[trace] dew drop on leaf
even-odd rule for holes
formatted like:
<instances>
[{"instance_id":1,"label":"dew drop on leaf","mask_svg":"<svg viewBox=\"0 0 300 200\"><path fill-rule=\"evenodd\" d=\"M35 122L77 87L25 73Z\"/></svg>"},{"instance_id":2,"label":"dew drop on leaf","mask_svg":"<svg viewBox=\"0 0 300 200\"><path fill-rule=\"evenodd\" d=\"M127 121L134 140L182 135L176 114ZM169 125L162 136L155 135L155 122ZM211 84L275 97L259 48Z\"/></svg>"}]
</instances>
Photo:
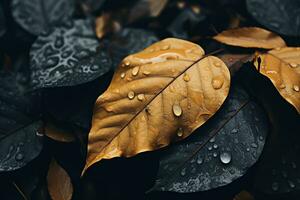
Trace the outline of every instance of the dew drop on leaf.
<instances>
[{"instance_id":1,"label":"dew drop on leaf","mask_svg":"<svg viewBox=\"0 0 300 200\"><path fill-rule=\"evenodd\" d=\"M124 79L126 74L125 73L121 73L121 75L120 75L122 79Z\"/></svg>"},{"instance_id":2,"label":"dew drop on leaf","mask_svg":"<svg viewBox=\"0 0 300 200\"><path fill-rule=\"evenodd\" d=\"M128 93L128 97L131 101L135 96L135 95L133 91L131 91Z\"/></svg>"},{"instance_id":3,"label":"dew drop on leaf","mask_svg":"<svg viewBox=\"0 0 300 200\"><path fill-rule=\"evenodd\" d=\"M22 160L24 157L25 156L21 153L17 153L19 154L16 154L15 159L18 161Z\"/></svg>"},{"instance_id":4,"label":"dew drop on leaf","mask_svg":"<svg viewBox=\"0 0 300 200\"><path fill-rule=\"evenodd\" d=\"M233 133L233 134L238 132L238 130L239 129L236 128L232 129L231 133Z\"/></svg>"},{"instance_id":5,"label":"dew drop on leaf","mask_svg":"<svg viewBox=\"0 0 300 200\"><path fill-rule=\"evenodd\" d=\"M212 87L215 89L220 89L223 85L224 82L223 79L219 78L213 78L212 83Z\"/></svg>"},{"instance_id":6,"label":"dew drop on leaf","mask_svg":"<svg viewBox=\"0 0 300 200\"><path fill-rule=\"evenodd\" d=\"M143 94L138 94L137 98L139 101L143 101L145 99L145 95Z\"/></svg>"},{"instance_id":7,"label":"dew drop on leaf","mask_svg":"<svg viewBox=\"0 0 300 200\"><path fill-rule=\"evenodd\" d=\"M174 115L178 117L182 115L182 110L180 106L181 105L179 105L176 103L175 103L172 108L173 110Z\"/></svg>"},{"instance_id":8,"label":"dew drop on leaf","mask_svg":"<svg viewBox=\"0 0 300 200\"><path fill-rule=\"evenodd\" d=\"M231 162L231 154L230 154L226 152L220 154L220 159L223 164L227 164Z\"/></svg>"},{"instance_id":9,"label":"dew drop on leaf","mask_svg":"<svg viewBox=\"0 0 300 200\"><path fill-rule=\"evenodd\" d=\"M139 71L139 67L134 67L132 70L132 75L135 76L137 75Z\"/></svg>"}]
</instances>

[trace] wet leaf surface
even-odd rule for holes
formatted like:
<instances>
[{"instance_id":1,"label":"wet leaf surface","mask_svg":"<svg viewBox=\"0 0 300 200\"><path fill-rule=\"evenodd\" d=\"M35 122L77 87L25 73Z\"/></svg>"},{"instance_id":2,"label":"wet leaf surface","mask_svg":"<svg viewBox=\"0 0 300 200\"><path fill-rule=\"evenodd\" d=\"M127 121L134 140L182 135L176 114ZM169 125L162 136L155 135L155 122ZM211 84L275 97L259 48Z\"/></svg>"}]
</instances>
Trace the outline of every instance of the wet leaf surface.
<instances>
[{"instance_id":1,"label":"wet leaf surface","mask_svg":"<svg viewBox=\"0 0 300 200\"><path fill-rule=\"evenodd\" d=\"M77 20L66 26L56 28L49 32L48 34L39 36L38 38L32 46L30 54L31 55L32 85L33 88L57 87L64 86L72 86L91 81L109 71L111 66L111 62L106 52L102 49L96 50L99 44L92 27L91 21L87 20Z\"/></svg>"},{"instance_id":2,"label":"wet leaf surface","mask_svg":"<svg viewBox=\"0 0 300 200\"><path fill-rule=\"evenodd\" d=\"M34 35L38 35L44 31L48 32L51 27L56 25L63 24L69 20L73 14L74 10L74 0L13 0L11 5L12 9L12 13L14 18L20 25L23 28L30 33Z\"/></svg>"},{"instance_id":3,"label":"wet leaf surface","mask_svg":"<svg viewBox=\"0 0 300 200\"><path fill-rule=\"evenodd\" d=\"M258 159L263 149L267 134L268 128L267 118L262 110L249 96L244 89L237 86L233 86L227 100L222 107L204 126L197 129L193 135L185 141L174 145L165 150L161 158L159 170L156 184L152 190L186 193L204 191L226 185L243 176L247 171Z\"/></svg>"},{"instance_id":4,"label":"wet leaf surface","mask_svg":"<svg viewBox=\"0 0 300 200\"><path fill-rule=\"evenodd\" d=\"M296 0L286 0L282 1L276 0L247 0L247 6L248 10L255 19L264 26L273 31L282 34L292 36L300 36L300 15L299 11L300 7L300 1Z\"/></svg>"},{"instance_id":5,"label":"wet leaf surface","mask_svg":"<svg viewBox=\"0 0 300 200\"><path fill-rule=\"evenodd\" d=\"M254 179L254 189L257 199L298 199L300 192L300 155L299 136L300 120L299 115L295 109L279 95L271 82L266 82L266 77L257 73L253 67L249 66L244 66L240 72L240 77L246 87L259 101L264 107L270 119L270 132L264 150L260 159L256 166L257 170Z\"/></svg>"},{"instance_id":6,"label":"wet leaf surface","mask_svg":"<svg viewBox=\"0 0 300 200\"><path fill-rule=\"evenodd\" d=\"M116 72L109 87L96 101L93 114L92 127L89 134L87 163L86 163L85 170L95 163L103 159L109 159L122 156L126 157L130 157L142 152L155 150L166 146L172 142L183 139L190 135L194 130L205 123L220 108L228 94L230 83L230 76L229 71L224 63L216 57L212 56L203 57L204 53L203 49L199 46L190 42L173 38L169 38L151 45L141 52L125 57ZM163 134L162 135L162 131L167 131Z\"/></svg>"},{"instance_id":7,"label":"wet leaf surface","mask_svg":"<svg viewBox=\"0 0 300 200\"><path fill-rule=\"evenodd\" d=\"M1 83L0 90L0 150L0 171L9 171L21 168L37 156L40 152L42 148L42 140L35 134L40 124L40 122L38 122L40 109L39 104L34 102L39 98L38 94L33 94L25 93L25 89L22 83L23 78L19 79L16 73L1 71L0 76L1 77L0 82Z\"/></svg>"}]
</instances>

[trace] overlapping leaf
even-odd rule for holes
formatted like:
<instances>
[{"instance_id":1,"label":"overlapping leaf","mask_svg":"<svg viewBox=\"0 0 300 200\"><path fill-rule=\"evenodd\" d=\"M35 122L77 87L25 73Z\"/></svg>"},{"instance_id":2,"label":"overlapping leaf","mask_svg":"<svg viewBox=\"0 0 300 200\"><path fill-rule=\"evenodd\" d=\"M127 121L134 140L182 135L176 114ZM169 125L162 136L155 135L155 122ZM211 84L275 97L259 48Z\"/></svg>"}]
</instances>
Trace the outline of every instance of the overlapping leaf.
<instances>
[{"instance_id":1,"label":"overlapping leaf","mask_svg":"<svg viewBox=\"0 0 300 200\"><path fill-rule=\"evenodd\" d=\"M155 185L152 190L165 191L169 191L185 193L204 191L223 186L230 183L244 175L247 171L258 159L263 149L268 129L267 119L262 110L256 103L252 101L247 93L242 88L235 85L232 88L227 100L219 111L203 126L196 130L194 134L184 142L173 145L164 151L161 158L157 180Z\"/></svg>"},{"instance_id":2,"label":"overlapping leaf","mask_svg":"<svg viewBox=\"0 0 300 200\"><path fill-rule=\"evenodd\" d=\"M91 22L88 20L76 20L68 25L55 28L47 34L39 36L38 38L32 46L30 54L31 55L32 85L33 88L55 87L64 86L71 86L91 81L107 72L111 66L111 62L106 52L102 49L96 50L99 44L93 30Z\"/></svg>"},{"instance_id":3,"label":"overlapping leaf","mask_svg":"<svg viewBox=\"0 0 300 200\"><path fill-rule=\"evenodd\" d=\"M300 1L296 0L286 0L282 1L266 0L246 0L247 8L251 15L260 23L270 29L281 34L293 36L300 36L300 17L299 13L300 5Z\"/></svg>"},{"instance_id":4,"label":"overlapping leaf","mask_svg":"<svg viewBox=\"0 0 300 200\"><path fill-rule=\"evenodd\" d=\"M66 171L53 159L50 164L47 176L48 190L52 199L55 200L70 200L72 199L73 191L73 186L70 178Z\"/></svg>"},{"instance_id":5,"label":"overlapping leaf","mask_svg":"<svg viewBox=\"0 0 300 200\"><path fill-rule=\"evenodd\" d=\"M71 19L71 17L73 14L75 6L74 5L74 0L12 0L12 13L16 21L26 30L34 35L38 35L44 31L48 31L51 26L53 26L64 23Z\"/></svg>"},{"instance_id":6,"label":"overlapping leaf","mask_svg":"<svg viewBox=\"0 0 300 200\"><path fill-rule=\"evenodd\" d=\"M228 94L230 82L230 74L225 64L218 58L211 56L203 58L204 52L200 46L183 40L169 38L152 45L139 53L131 55L125 58L114 75L113 79L108 89L97 99L94 110L92 125L89 135L87 160L84 171L93 164L103 159L107 159L120 156L129 157L145 151L149 151L161 148L169 144L170 142L180 140L188 136L214 114L221 106Z\"/></svg>"},{"instance_id":7,"label":"overlapping leaf","mask_svg":"<svg viewBox=\"0 0 300 200\"><path fill-rule=\"evenodd\" d=\"M279 47L285 47L286 45L283 39L279 36L274 33L271 32L261 28L255 27L246 27L244 28L238 28L224 31L217 35L213 37L216 40L223 43L230 45L242 47L249 47L258 48L271 49Z\"/></svg>"},{"instance_id":8,"label":"overlapping leaf","mask_svg":"<svg viewBox=\"0 0 300 200\"><path fill-rule=\"evenodd\" d=\"M111 39L106 40L102 41L104 42L105 49L106 47L110 53L111 56L113 61L113 66L116 68L123 58L129 55L140 51L157 41L159 40L153 32L140 29L126 28L119 32L114 35Z\"/></svg>"},{"instance_id":9,"label":"overlapping leaf","mask_svg":"<svg viewBox=\"0 0 300 200\"><path fill-rule=\"evenodd\" d=\"M0 171L11 171L22 167L38 156L42 148L42 141L36 134L38 128L41 124L39 121L39 104L34 100L38 99L38 96L30 93L25 93L23 86L17 79L17 75L13 73L1 71L0 74L0 136Z\"/></svg>"},{"instance_id":10,"label":"overlapping leaf","mask_svg":"<svg viewBox=\"0 0 300 200\"><path fill-rule=\"evenodd\" d=\"M299 114L300 112L300 48L287 47L285 48L281 48L272 50L265 54L258 55L255 61L255 66L259 72L269 78L280 94L280 95L296 108Z\"/></svg>"}]
</instances>

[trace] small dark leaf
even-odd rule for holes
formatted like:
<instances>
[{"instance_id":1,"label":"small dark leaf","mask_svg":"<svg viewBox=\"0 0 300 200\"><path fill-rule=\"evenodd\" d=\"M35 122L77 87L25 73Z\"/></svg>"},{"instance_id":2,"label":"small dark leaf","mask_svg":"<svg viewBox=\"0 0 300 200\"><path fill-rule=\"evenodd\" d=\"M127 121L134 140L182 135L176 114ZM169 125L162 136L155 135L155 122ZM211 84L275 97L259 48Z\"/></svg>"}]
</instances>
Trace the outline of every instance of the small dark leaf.
<instances>
[{"instance_id":1,"label":"small dark leaf","mask_svg":"<svg viewBox=\"0 0 300 200\"><path fill-rule=\"evenodd\" d=\"M44 92L44 98L45 112L47 116L49 116L50 120L54 120L59 123L63 126L69 126L78 130L78 127L80 127L87 131L90 127L94 105L97 98L101 93L105 91L111 80L112 75L111 71L98 78L93 81L83 84L77 86L69 87L47 88ZM69 100L72 99L72 101Z\"/></svg>"},{"instance_id":2,"label":"small dark leaf","mask_svg":"<svg viewBox=\"0 0 300 200\"><path fill-rule=\"evenodd\" d=\"M50 27L59 24L61 24L69 20L73 14L74 10L74 0L12 0L12 13L16 21L26 30L34 35L38 35L44 31L48 31Z\"/></svg>"},{"instance_id":3,"label":"small dark leaf","mask_svg":"<svg viewBox=\"0 0 300 200\"><path fill-rule=\"evenodd\" d=\"M247 170L258 160L263 148L268 130L266 118L260 108L255 102L251 101L247 93L242 89L234 85L229 96L221 110L201 128L184 142L176 144L165 151L160 162L159 173L157 179L156 184L152 190L165 191L170 191L183 193L204 191L226 185L239 178L245 174Z\"/></svg>"},{"instance_id":4,"label":"small dark leaf","mask_svg":"<svg viewBox=\"0 0 300 200\"><path fill-rule=\"evenodd\" d=\"M184 8L179 14L171 23L167 28L168 32L169 30L173 36L176 37L184 39L186 39L188 38L188 34L186 26L189 26L189 28L193 28L193 26L196 26L199 22L203 21L206 17L204 14L196 9L188 8Z\"/></svg>"},{"instance_id":5,"label":"small dark leaf","mask_svg":"<svg viewBox=\"0 0 300 200\"><path fill-rule=\"evenodd\" d=\"M247 0L247 6L248 10L253 17L260 23L266 27L272 30L281 34L292 36L300 36L300 0L286 0L282 1L276 0Z\"/></svg>"},{"instance_id":6,"label":"small dark leaf","mask_svg":"<svg viewBox=\"0 0 300 200\"><path fill-rule=\"evenodd\" d=\"M32 123L28 125L29 126L24 127L9 134L5 137L0 138L0 171L10 171L18 169L24 166L29 162L38 156L42 148L42 142L40 138L36 134L36 132L41 123L37 122Z\"/></svg>"},{"instance_id":7,"label":"small dark leaf","mask_svg":"<svg viewBox=\"0 0 300 200\"><path fill-rule=\"evenodd\" d=\"M40 35L32 47L30 54L31 55L32 85L33 88L57 87L62 86L71 86L80 84L91 81L110 70L111 62L106 52L102 49L96 50L99 44L94 32L91 22L88 20L78 20L73 22L71 26L62 26L54 29L46 35Z\"/></svg>"},{"instance_id":8,"label":"small dark leaf","mask_svg":"<svg viewBox=\"0 0 300 200\"><path fill-rule=\"evenodd\" d=\"M107 40L105 40L105 44L109 50L113 59L113 65L115 69L118 65L122 60L122 59L128 55L135 53L142 50L155 42L159 41L158 40L154 33L140 29L137 29L127 28L125 29L124 29L120 32L114 35L111 39Z\"/></svg>"},{"instance_id":9,"label":"small dark leaf","mask_svg":"<svg viewBox=\"0 0 300 200\"><path fill-rule=\"evenodd\" d=\"M40 124L37 120L39 117L39 105L35 103L36 98L38 98L38 95L24 93L25 87L22 83L23 78L16 78L21 76L19 73L18 75L2 71L0 74L0 142L0 171L11 171L22 167L37 156L40 152L42 148L42 140L35 134Z\"/></svg>"}]
</instances>

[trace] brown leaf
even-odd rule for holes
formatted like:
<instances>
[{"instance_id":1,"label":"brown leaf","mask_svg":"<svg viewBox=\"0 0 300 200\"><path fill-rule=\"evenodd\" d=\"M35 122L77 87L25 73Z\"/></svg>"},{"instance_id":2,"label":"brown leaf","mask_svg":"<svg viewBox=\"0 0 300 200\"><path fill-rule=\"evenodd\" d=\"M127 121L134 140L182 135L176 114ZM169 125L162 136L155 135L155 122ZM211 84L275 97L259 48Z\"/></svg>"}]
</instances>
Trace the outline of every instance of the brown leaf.
<instances>
[{"instance_id":1,"label":"brown leaf","mask_svg":"<svg viewBox=\"0 0 300 200\"><path fill-rule=\"evenodd\" d=\"M231 74L231 76L235 74L242 66L244 64L253 60L254 56L253 54L220 54L222 55L218 55L218 56L226 65L229 69Z\"/></svg>"},{"instance_id":2,"label":"brown leaf","mask_svg":"<svg viewBox=\"0 0 300 200\"><path fill-rule=\"evenodd\" d=\"M283 98L296 108L299 114L300 112L300 52L300 47L287 47L283 48L278 48L270 51L264 54L258 55L255 60L254 64L260 73L269 78L280 94Z\"/></svg>"},{"instance_id":3,"label":"brown leaf","mask_svg":"<svg viewBox=\"0 0 300 200\"><path fill-rule=\"evenodd\" d=\"M242 191L238 194L235 196L233 200L254 200L254 197L248 192L244 190Z\"/></svg>"},{"instance_id":4,"label":"brown leaf","mask_svg":"<svg viewBox=\"0 0 300 200\"><path fill-rule=\"evenodd\" d=\"M44 134L50 138L57 141L62 142L71 142L75 140L75 138L73 134L68 130L66 130L57 126L52 123L49 122L48 124L47 122L44 128Z\"/></svg>"},{"instance_id":5,"label":"brown leaf","mask_svg":"<svg viewBox=\"0 0 300 200\"><path fill-rule=\"evenodd\" d=\"M204 52L201 47L193 43L179 39L169 38L156 43L152 45L140 52L129 56L124 59L115 73L112 81L107 91L98 98L95 105L92 126L89 135L87 160L84 171L93 164L103 159L108 159L121 156L130 157L142 152L155 150L166 146L171 142L183 139L190 135L192 132L208 120L221 106L228 94L230 83L230 75L226 66L219 58L212 56L204 57Z\"/></svg>"},{"instance_id":6,"label":"brown leaf","mask_svg":"<svg viewBox=\"0 0 300 200\"><path fill-rule=\"evenodd\" d=\"M52 200L71 200L73 192L73 188L71 180L69 176L65 170L53 159L50 164L48 172L47 177L48 190Z\"/></svg>"},{"instance_id":7,"label":"brown leaf","mask_svg":"<svg viewBox=\"0 0 300 200\"><path fill-rule=\"evenodd\" d=\"M212 38L222 43L229 45L242 47L251 48L256 48L271 49L279 47L285 47L286 45L284 41L280 36L276 35L276 34L264 29L256 27L244 27L246 28L241 28L226 30L215 36Z\"/></svg>"},{"instance_id":8,"label":"brown leaf","mask_svg":"<svg viewBox=\"0 0 300 200\"><path fill-rule=\"evenodd\" d=\"M121 25L120 22L112 17L113 14L111 13L103 13L101 16L97 17L95 22L96 24L96 29L95 27L96 35L99 39L103 38L106 34L113 32L116 32L120 30L121 29Z\"/></svg>"}]
</instances>

